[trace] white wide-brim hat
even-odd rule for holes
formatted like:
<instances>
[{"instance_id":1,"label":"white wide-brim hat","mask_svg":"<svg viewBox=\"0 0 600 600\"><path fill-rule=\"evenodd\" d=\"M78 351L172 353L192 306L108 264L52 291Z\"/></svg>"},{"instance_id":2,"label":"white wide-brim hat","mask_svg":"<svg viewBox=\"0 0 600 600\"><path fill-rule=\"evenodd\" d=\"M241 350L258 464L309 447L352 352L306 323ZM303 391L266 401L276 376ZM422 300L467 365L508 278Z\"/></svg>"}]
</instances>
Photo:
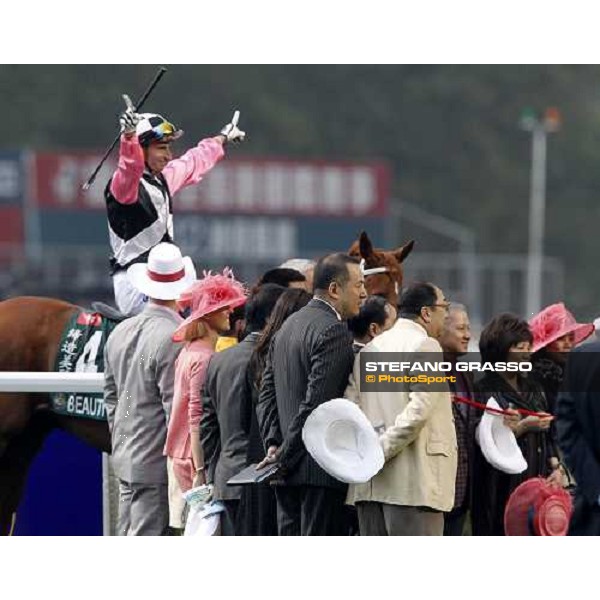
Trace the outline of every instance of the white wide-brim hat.
<instances>
[{"instance_id":1,"label":"white wide-brim hat","mask_svg":"<svg viewBox=\"0 0 600 600\"><path fill-rule=\"evenodd\" d=\"M163 242L154 247L150 252L147 263L137 263L130 266L127 271L128 279L134 287L150 298L162 300L177 300L181 294L196 280L196 272L190 256L182 257L181 252L178 247L173 244Z\"/></svg>"},{"instance_id":2,"label":"white wide-brim hat","mask_svg":"<svg viewBox=\"0 0 600 600\"><path fill-rule=\"evenodd\" d=\"M497 469L508 474L519 474L527 470L527 463L518 445L513 431L504 424L502 415L485 412L476 431L476 438L484 456L489 463ZM486 407L501 410L500 406L494 398L489 397Z\"/></svg>"},{"instance_id":3,"label":"white wide-brim hat","mask_svg":"<svg viewBox=\"0 0 600 600\"><path fill-rule=\"evenodd\" d=\"M345 483L363 483L368 481L381 470L384 464L383 450L378 436L369 420L356 404L344 398L337 398L319 405L308 417L302 430L302 438L307 450L320 467L333 477Z\"/></svg>"}]
</instances>

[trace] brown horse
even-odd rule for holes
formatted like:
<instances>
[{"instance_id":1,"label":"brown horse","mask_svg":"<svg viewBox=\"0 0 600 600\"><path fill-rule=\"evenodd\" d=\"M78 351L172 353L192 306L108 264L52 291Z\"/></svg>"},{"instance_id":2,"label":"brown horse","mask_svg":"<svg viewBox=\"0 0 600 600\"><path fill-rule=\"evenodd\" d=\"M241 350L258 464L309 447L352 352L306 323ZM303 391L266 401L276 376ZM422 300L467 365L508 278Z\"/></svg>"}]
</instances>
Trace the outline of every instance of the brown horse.
<instances>
[{"instance_id":1,"label":"brown horse","mask_svg":"<svg viewBox=\"0 0 600 600\"><path fill-rule=\"evenodd\" d=\"M51 413L48 394L0 393L0 534L6 534L10 531L19 502L21 498L29 466L51 429L59 428L71 433L85 442L102 451L110 451L110 439L106 422L65 416ZM0 302L0 371L53 371L57 352L63 331L69 320L78 309L75 305L49 298L18 297Z\"/></svg>"},{"instance_id":2,"label":"brown horse","mask_svg":"<svg viewBox=\"0 0 600 600\"><path fill-rule=\"evenodd\" d=\"M395 250L389 251L374 248L367 234L363 231L357 240L353 243L348 252L351 256L362 257L365 261L365 286L369 295L380 295L396 307L403 280L403 269L402 264L413 248L414 244L413 239Z\"/></svg>"}]
</instances>

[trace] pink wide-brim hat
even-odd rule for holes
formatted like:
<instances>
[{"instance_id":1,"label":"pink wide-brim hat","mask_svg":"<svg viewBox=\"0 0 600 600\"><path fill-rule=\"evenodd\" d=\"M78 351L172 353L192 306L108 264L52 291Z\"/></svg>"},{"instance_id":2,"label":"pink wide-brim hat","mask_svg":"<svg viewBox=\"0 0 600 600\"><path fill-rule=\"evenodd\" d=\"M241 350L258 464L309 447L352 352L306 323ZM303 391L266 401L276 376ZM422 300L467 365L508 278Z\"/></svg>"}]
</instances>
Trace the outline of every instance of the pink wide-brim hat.
<instances>
[{"instance_id":1,"label":"pink wide-brim hat","mask_svg":"<svg viewBox=\"0 0 600 600\"><path fill-rule=\"evenodd\" d=\"M231 269L225 268L222 274L213 274L209 271L203 273L204 277L196 282L180 295L178 302L179 309L191 308L191 315L181 323L172 336L173 341L180 342L184 339L186 329L191 323L200 318L227 308L233 309L245 304L247 297L247 292L243 284L236 280Z\"/></svg>"},{"instance_id":2,"label":"pink wide-brim hat","mask_svg":"<svg viewBox=\"0 0 600 600\"><path fill-rule=\"evenodd\" d=\"M570 333L574 333L574 343L576 345L588 338L594 332L594 325L590 323L581 324L577 323L571 312L565 307L564 303L560 302L549 306L536 315L528 322L534 338L533 343L532 352L534 353L550 344L565 335Z\"/></svg>"},{"instance_id":3,"label":"pink wide-brim hat","mask_svg":"<svg viewBox=\"0 0 600 600\"><path fill-rule=\"evenodd\" d=\"M542 478L537 477L528 479L515 488L509 497L505 508L504 519L505 535L510 536L567 536L573 508L571 496L566 490L552 486Z\"/></svg>"}]
</instances>

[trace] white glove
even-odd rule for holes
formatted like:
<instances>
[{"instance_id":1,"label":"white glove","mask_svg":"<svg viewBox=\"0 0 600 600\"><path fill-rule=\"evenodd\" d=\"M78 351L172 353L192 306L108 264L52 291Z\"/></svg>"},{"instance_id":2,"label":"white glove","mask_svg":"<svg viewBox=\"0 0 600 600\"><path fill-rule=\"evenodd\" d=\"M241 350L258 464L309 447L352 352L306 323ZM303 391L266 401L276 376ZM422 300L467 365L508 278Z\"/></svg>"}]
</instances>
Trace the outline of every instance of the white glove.
<instances>
[{"instance_id":1,"label":"white glove","mask_svg":"<svg viewBox=\"0 0 600 600\"><path fill-rule=\"evenodd\" d=\"M220 132L221 135L225 136L227 142L238 143L245 140L245 132L240 130L237 125L239 120L240 113L237 109L234 114L231 122L224 126Z\"/></svg>"},{"instance_id":2,"label":"white glove","mask_svg":"<svg viewBox=\"0 0 600 600\"><path fill-rule=\"evenodd\" d=\"M127 107L124 113L121 114L119 121L121 128L121 133L124 133L128 137L135 133L137 125L140 121L140 117L128 96L124 94L123 97Z\"/></svg>"}]
</instances>

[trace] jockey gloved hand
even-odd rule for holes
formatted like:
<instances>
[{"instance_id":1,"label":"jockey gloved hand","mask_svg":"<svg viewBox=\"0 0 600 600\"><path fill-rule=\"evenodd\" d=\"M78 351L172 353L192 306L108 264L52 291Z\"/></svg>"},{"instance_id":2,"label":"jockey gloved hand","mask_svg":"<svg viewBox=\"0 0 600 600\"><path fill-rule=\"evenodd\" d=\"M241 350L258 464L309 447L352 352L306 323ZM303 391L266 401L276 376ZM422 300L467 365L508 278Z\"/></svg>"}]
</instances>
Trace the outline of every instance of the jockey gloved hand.
<instances>
[{"instance_id":1,"label":"jockey gloved hand","mask_svg":"<svg viewBox=\"0 0 600 600\"><path fill-rule=\"evenodd\" d=\"M121 133L125 134L127 137L131 137L136 132L136 128L141 118L137 112L135 112L135 108L127 95L123 95L127 107L124 113L121 114L119 121L121 129Z\"/></svg>"},{"instance_id":2,"label":"jockey gloved hand","mask_svg":"<svg viewBox=\"0 0 600 600\"><path fill-rule=\"evenodd\" d=\"M246 133L238 128L238 124L240 113L238 110L236 110L230 123L226 125L221 129L220 134L224 136L226 142L238 143L244 141Z\"/></svg>"}]
</instances>

